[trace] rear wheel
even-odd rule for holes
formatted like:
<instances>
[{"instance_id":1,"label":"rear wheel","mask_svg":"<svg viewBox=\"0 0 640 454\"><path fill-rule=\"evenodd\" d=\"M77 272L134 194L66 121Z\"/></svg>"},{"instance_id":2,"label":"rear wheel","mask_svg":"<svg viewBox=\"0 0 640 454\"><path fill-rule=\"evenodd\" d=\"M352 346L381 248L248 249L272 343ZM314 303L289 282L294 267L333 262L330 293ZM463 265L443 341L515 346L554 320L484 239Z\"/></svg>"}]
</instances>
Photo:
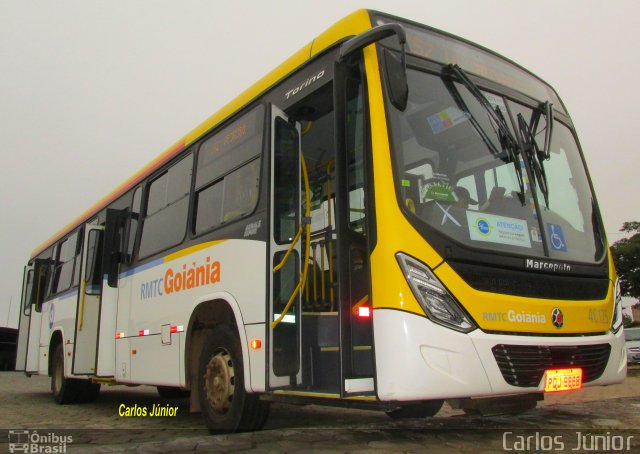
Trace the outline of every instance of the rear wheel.
<instances>
[{"instance_id":1,"label":"rear wheel","mask_svg":"<svg viewBox=\"0 0 640 454\"><path fill-rule=\"evenodd\" d=\"M265 424L268 415L269 403L260 400L258 396L247 393L244 387L244 374L240 342L234 330L227 326L219 326L209 333L206 338L203 351L200 359L198 381L201 408L205 423L211 433L223 433L258 430Z\"/></svg>"},{"instance_id":2,"label":"rear wheel","mask_svg":"<svg viewBox=\"0 0 640 454\"><path fill-rule=\"evenodd\" d=\"M69 404L77 401L80 395L81 390L77 380L64 378L64 350L61 344L55 348L53 356L51 376L51 389L55 402L59 404Z\"/></svg>"},{"instance_id":3,"label":"rear wheel","mask_svg":"<svg viewBox=\"0 0 640 454\"><path fill-rule=\"evenodd\" d=\"M395 419L416 418L426 418L435 416L442 407L444 403L444 400L430 400L432 401L427 401L417 404L412 404L400 407L386 412L388 416Z\"/></svg>"},{"instance_id":4,"label":"rear wheel","mask_svg":"<svg viewBox=\"0 0 640 454\"><path fill-rule=\"evenodd\" d=\"M79 384L81 388L81 393L77 401L83 403L94 402L98 398L100 393L101 385L97 383L93 383L87 380L82 380Z\"/></svg>"},{"instance_id":5,"label":"rear wheel","mask_svg":"<svg viewBox=\"0 0 640 454\"><path fill-rule=\"evenodd\" d=\"M62 343L55 348L52 360L51 383L51 389L55 401L59 404L68 404L95 401L99 395L100 389L100 384L96 384L86 380L73 379L64 377L64 349Z\"/></svg>"}]
</instances>

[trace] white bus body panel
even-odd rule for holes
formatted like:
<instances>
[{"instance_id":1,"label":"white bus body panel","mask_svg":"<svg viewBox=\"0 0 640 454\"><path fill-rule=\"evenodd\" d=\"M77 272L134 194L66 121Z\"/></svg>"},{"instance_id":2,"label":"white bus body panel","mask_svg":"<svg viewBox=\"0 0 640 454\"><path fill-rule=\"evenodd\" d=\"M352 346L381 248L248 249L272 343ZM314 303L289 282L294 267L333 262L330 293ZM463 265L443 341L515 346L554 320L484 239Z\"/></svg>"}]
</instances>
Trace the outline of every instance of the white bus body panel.
<instances>
[{"instance_id":1,"label":"white bus body panel","mask_svg":"<svg viewBox=\"0 0 640 454\"><path fill-rule=\"evenodd\" d=\"M61 332L65 356L64 360L65 366L65 377L72 377L72 359L68 354L70 351L73 355L73 348L75 344L74 331L75 333L76 312L78 297L78 288L66 292L51 300L44 303L42 312L43 316L41 347L44 356L48 354L51 338L56 331ZM40 368L40 374L45 375L49 373L47 360Z\"/></svg>"},{"instance_id":2,"label":"white bus body panel","mask_svg":"<svg viewBox=\"0 0 640 454\"><path fill-rule=\"evenodd\" d=\"M626 357L622 329L616 334L608 333L604 335L580 337L560 337L492 335L478 329L468 334L461 333L438 325L421 316L396 310L374 309L373 314L375 338L377 383L377 394L381 401L402 401L491 396L539 392L543 392L542 380L538 388L512 386L505 381L499 369L491 349L498 344L523 345L574 346L608 343L612 346L608 364L601 377L583 385L591 386L620 383L626 375Z\"/></svg>"},{"instance_id":3,"label":"white bus body panel","mask_svg":"<svg viewBox=\"0 0 640 454\"><path fill-rule=\"evenodd\" d=\"M100 307L100 295L81 294L76 323L76 339L74 343L75 347L73 357L73 361L72 370L74 374L83 375L95 375L97 342L98 319Z\"/></svg>"},{"instance_id":4,"label":"white bus body panel","mask_svg":"<svg viewBox=\"0 0 640 454\"><path fill-rule=\"evenodd\" d=\"M118 288L109 287L105 278L102 284L102 295L100 303L100 307L98 339L97 364L96 375L100 377L113 377L115 373L116 358L115 349L116 317L117 309Z\"/></svg>"},{"instance_id":5,"label":"white bus body panel","mask_svg":"<svg viewBox=\"0 0 640 454\"><path fill-rule=\"evenodd\" d=\"M200 303L223 299L231 306L238 326L245 367L245 385L248 391L253 391L252 383L261 383L264 390L264 369L258 370L251 366L245 324L258 324L263 327L260 338L264 346L266 282L265 264L266 243L261 241L233 239L199 244L151 261L120 275L117 317L115 333L122 333L122 338L115 339L115 377L118 382L173 386L186 386L184 359L188 325L193 312ZM195 275L202 266L209 274L209 279L201 282L202 275ZM181 327L184 332L162 333L172 326ZM255 364L265 364L253 354ZM218 267L217 275L213 267ZM259 351L264 356L264 349ZM256 374L252 381L252 373Z\"/></svg>"},{"instance_id":6,"label":"white bus body panel","mask_svg":"<svg viewBox=\"0 0 640 454\"><path fill-rule=\"evenodd\" d=\"M37 373L39 368L40 349L40 342L42 318L42 312L36 312L34 307L32 305L28 334L27 348L25 370L28 373Z\"/></svg>"},{"instance_id":7,"label":"white bus body panel","mask_svg":"<svg viewBox=\"0 0 640 454\"><path fill-rule=\"evenodd\" d=\"M81 274L75 330L75 337L72 372L79 375L96 375L99 321L101 303L102 283L99 288L91 288L91 283L87 283L87 267L90 262L88 255L92 254L91 261L101 261L103 257L96 254L97 240L104 233L105 227L86 223L82 240L81 267ZM93 238L95 243L90 244Z\"/></svg>"}]
</instances>

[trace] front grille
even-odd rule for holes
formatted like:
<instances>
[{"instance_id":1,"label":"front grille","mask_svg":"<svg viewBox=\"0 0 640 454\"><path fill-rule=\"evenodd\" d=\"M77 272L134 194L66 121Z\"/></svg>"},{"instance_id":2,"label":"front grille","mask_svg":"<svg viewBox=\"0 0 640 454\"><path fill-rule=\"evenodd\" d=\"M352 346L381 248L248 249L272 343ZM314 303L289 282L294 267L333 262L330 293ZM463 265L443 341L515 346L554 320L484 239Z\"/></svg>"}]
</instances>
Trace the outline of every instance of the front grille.
<instances>
[{"instance_id":1,"label":"front grille","mask_svg":"<svg viewBox=\"0 0 640 454\"><path fill-rule=\"evenodd\" d=\"M601 376L608 362L611 348L609 344L604 344L577 346L520 346L499 344L493 347L492 351L505 381L511 385L521 387L538 387L546 369L577 368L583 368L583 383L595 380Z\"/></svg>"},{"instance_id":2,"label":"front grille","mask_svg":"<svg viewBox=\"0 0 640 454\"><path fill-rule=\"evenodd\" d=\"M608 277L589 277L556 275L507 269L483 265L479 265L449 261L450 266L473 288L480 291L534 298L541 298L571 300L600 300L606 297L610 283Z\"/></svg>"}]
</instances>

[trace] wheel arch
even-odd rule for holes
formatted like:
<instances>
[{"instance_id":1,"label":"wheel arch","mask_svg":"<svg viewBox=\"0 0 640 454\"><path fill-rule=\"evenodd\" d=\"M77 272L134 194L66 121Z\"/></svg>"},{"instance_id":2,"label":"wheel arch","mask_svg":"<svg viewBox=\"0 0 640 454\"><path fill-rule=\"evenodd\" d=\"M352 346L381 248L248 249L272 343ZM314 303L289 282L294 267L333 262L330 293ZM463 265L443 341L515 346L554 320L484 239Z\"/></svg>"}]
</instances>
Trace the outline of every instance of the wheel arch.
<instances>
[{"instance_id":1,"label":"wheel arch","mask_svg":"<svg viewBox=\"0 0 640 454\"><path fill-rule=\"evenodd\" d=\"M199 391L195 381L197 377L200 356L202 352L207 332L220 325L227 325L234 329L239 339L244 367L243 376L246 392L252 392L250 376L250 366L248 348L242 315L237 301L229 294L216 294L197 302L192 312L187 326L184 352L185 380L186 387L190 389L190 405L192 413L200 410L199 397Z\"/></svg>"},{"instance_id":2,"label":"wheel arch","mask_svg":"<svg viewBox=\"0 0 640 454\"><path fill-rule=\"evenodd\" d=\"M61 329L55 329L52 333L50 339L48 351L48 363L47 372L48 376L51 376L53 356L53 354L58 345L64 345L64 337ZM66 359L63 354L63 364L66 364Z\"/></svg>"}]
</instances>

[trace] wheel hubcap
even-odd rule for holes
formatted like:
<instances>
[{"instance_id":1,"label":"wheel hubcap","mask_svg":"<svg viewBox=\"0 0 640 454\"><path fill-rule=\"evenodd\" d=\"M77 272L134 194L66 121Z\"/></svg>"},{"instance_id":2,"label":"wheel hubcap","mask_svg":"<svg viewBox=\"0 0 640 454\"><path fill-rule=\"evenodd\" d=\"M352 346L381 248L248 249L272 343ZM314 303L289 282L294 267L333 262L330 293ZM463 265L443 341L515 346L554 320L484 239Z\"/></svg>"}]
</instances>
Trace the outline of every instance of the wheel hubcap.
<instances>
[{"instance_id":1,"label":"wheel hubcap","mask_svg":"<svg viewBox=\"0 0 640 454\"><path fill-rule=\"evenodd\" d=\"M234 372L233 363L228 352L224 351L220 351L212 357L207 365L205 375L205 390L207 399L212 408L219 413L226 413L231 406L235 387L234 380Z\"/></svg>"}]
</instances>

